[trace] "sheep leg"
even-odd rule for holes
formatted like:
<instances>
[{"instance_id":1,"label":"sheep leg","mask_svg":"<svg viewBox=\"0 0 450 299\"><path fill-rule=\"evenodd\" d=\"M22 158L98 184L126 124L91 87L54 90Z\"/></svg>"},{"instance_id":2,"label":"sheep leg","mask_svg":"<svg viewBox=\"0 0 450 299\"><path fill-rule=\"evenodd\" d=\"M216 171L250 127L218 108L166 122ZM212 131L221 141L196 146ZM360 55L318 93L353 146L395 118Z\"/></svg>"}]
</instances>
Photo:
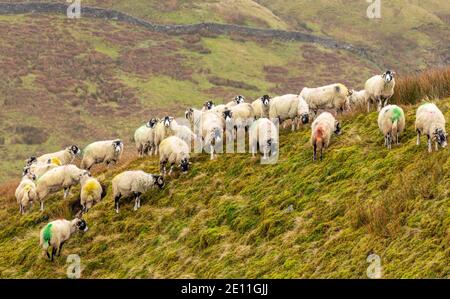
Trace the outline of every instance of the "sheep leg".
<instances>
[{"instance_id":1,"label":"sheep leg","mask_svg":"<svg viewBox=\"0 0 450 299\"><path fill-rule=\"evenodd\" d=\"M210 145L210 152L211 150L210 160L213 160L214 158L214 146L212 145Z\"/></svg>"},{"instance_id":2,"label":"sheep leg","mask_svg":"<svg viewBox=\"0 0 450 299\"><path fill-rule=\"evenodd\" d=\"M421 133L420 130L417 129L416 132L417 130L417 138L416 145L420 145L420 137Z\"/></svg>"},{"instance_id":3,"label":"sheep leg","mask_svg":"<svg viewBox=\"0 0 450 299\"><path fill-rule=\"evenodd\" d=\"M46 253L47 256L50 260L51 258L51 257L48 251L48 250L47 248Z\"/></svg>"},{"instance_id":4,"label":"sheep leg","mask_svg":"<svg viewBox=\"0 0 450 299\"><path fill-rule=\"evenodd\" d=\"M367 113L371 112L370 111L370 98L367 102Z\"/></svg>"},{"instance_id":5,"label":"sheep leg","mask_svg":"<svg viewBox=\"0 0 450 299\"><path fill-rule=\"evenodd\" d=\"M40 211L44 211L44 203L42 200L40 203Z\"/></svg>"},{"instance_id":6,"label":"sheep leg","mask_svg":"<svg viewBox=\"0 0 450 299\"><path fill-rule=\"evenodd\" d=\"M432 151L432 143L431 139L429 135L427 135L428 139L427 144L428 142L428 150L430 154Z\"/></svg>"},{"instance_id":7,"label":"sheep leg","mask_svg":"<svg viewBox=\"0 0 450 299\"><path fill-rule=\"evenodd\" d=\"M313 152L313 160L316 161L317 159L317 145L315 142L313 146L314 147Z\"/></svg>"},{"instance_id":8,"label":"sheep leg","mask_svg":"<svg viewBox=\"0 0 450 299\"><path fill-rule=\"evenodd\" d=\"M323 158L323 152L324 144L323 142L320 150L320 159L322 162Z\"/></svg>"},{"instance_id":9,"label":"sheep leg","mask_svg":"<svg viewBox=\"0 0 450 299\"><path fill-rule=\"evenodd\" d=\"M172 163L170 167L169 174L170 175L171 175L173 171L174 163Z\"/></svg>"},{"instance_id":10,"label":"sheep leg","mask_svg":"<svg viewBox=\"0 0 450 299\"><path fill-rule=\"evenodd\" d=\"M121 197L121 194L117 194L119 195L116 195L114 199L115 201L115 205L116 213L119 213L119 201Z\"/></svg>"},{"instance_id":11,"label":"sheep leg","mask_svg":"<svg viewBox=\"0 0 450 299\"><path fill-rule=\"evenodd\" d=\"M136 211L137 210L139 206L139 202L141 193L138 192L134 192L135 200L134 210Z\"/></svg>"},{"instance_id":12,"label":"sheep leg","mask_svg":"<svg viewBox=\"0 0 450 299\"><path fill-rule=\"evenodd\" d=\"M51 259L52 263L54 259L55 254L56 256L57 247L56 249L54 245L52 248Z\"/></svg>"},{"instance_id":13,"label":"sheep leg","mask_svg":"<svg viewBox=\"0 0 450 299\"><path fill-rule=\"evenodd\" d=\"M164 177L166 173L166 165L165 167L166 161L161 161L160 164L160 172Z\"/></svg>"},{"instance_id":14,"label":"sheep leg","mask_svg":"<svg viewBox=\"0 0 450 299\"><path fill-rule=\"evenodd\" d=\"M377 111L379 112L381 110L382 106L382 101L380 97L378 97L376 98L377 106Z\"/></svg>"},{"instance_id":15,"label":"sheep leg","mask_svg":"<svg viewBox=\"0 0 450 299\"><path fill-rule=\"evenodd\" d=\"M438 143L436 139L435 144L435 150L438 151Z\"/></svg>"},{"instance_id":16,"label":"sheep leg","mask_svg":"<svg viewBox=\"0 0 450 299\"><path fill-rule=\"evenodd\" d=\"M295 129L295 124L296 126L295 122L295 118L294 120L292 120L291 131L292 133Z\"/></svg>"},{"instance_id":17,"label":"sheep leg","mask_svg":"<svg viewBox=\"0 0 450 299\"><path fill-rule=\"evenodd\" d=\"M400 144L399 141L399 135L397 131L396 138L396 144L399 145Z\"/></svg>"},{"instance_id":18,"label":"sheep leg","mask_svg":"<svg viewBox=\"0 0 450 299\"><path fill-rule=\"evenodd\" d=\"M64 244L64 242L61 242L61 243L58 250L57 254L58 258L61 254L61 251Z\"/></svg>"}]
</instances>

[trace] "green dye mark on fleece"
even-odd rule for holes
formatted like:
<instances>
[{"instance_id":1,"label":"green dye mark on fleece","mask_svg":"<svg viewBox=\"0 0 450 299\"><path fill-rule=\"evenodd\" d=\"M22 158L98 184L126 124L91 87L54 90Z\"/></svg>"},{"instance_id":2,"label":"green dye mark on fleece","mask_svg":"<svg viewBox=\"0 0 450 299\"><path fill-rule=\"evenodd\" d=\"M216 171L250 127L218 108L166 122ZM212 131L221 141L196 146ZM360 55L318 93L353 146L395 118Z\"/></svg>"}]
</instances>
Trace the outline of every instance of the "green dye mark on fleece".
<instances>
[{"instance_id":1,"label":"green dye mark on fleece","mask_svg":"<svg viewBox=\"0 0 450 299\"><path fill-rule=\"evenodd\" d=\"M401 119L402 113L402 112L400 108L396 107L394 108L393 109L391 119L392 122L399 121L400 117Z\"/></svg>"},{"instance_id":2,"label":"green dye mark on fleece","mask_svg":"<svg viewBox=\"0 0 450 299\"><path fill-rule=\"evenodd\" d=\"M46 243L50 243L51 238L52 236L52 232L51 230L52 224L48 224L44 230L43 234L44 236L43 235L44 240Z\"/></svg>"}]
</instances>

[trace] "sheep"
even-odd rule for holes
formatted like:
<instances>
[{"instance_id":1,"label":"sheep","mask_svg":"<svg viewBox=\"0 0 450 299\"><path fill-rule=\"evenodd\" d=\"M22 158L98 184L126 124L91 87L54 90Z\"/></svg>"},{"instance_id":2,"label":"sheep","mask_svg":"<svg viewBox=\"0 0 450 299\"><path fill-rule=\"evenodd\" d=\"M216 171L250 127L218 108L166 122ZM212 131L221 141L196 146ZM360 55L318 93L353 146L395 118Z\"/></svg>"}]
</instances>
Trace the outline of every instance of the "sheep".
<instances>
[{"instance_id":1,"label":"sheep","mask_svg":"<svg viewBox=\"0 0 450 299\"><path fill-rule=\"evenodd\" d=\"M224 124L223 120L217 113L211 112L207 112L202 115L200 127L201 135L205 149L209 147L210 153L210 158L212 161L215 157L215 147L221 143L223 138Z\"/></svg>"},{"instance_id":2,"label":"sheep","mask_svg":"<svg viewBox=\"0 0 450 299\"><path fill-rule=\"evenodd\" d=\"M161 174L166 175L166 164L169 163L170 167L169 176L172 173L174 164L179 165L182 172L187 173L190 164L189 161L190 157L189 152L189 147L187 143L180 138L176 136L170 136L162 141L160 145L159 150L160 164Z\"/></svg>"},{"instance_id":3,"label":"sheep","mask_svg":"<svg viewBox=\"0 0 450 299\"><path fill-rule=\"evenodd\" d=\"M214 108L215 107L215 103L213 101L209 100L210 101L206 101L203 106L202 109L203 113L204 112L208 111Z\"/></svg>"},{"instance_id":4,"label":"sheep","mask_svg":"<svg viewBox=\"0 0 450 299\"><path fill-rule=\"evenodd\" d=\"M237 105L245 102L245 97L241 95L236 96L233 100L233 101L228 102L225 106L229 108L230 108Z\"/></svg>"},{"instance_id":5,"label":"sheep","mask_svg":"<svg viewBox=\"0 0 450 299\"><path fill-rule=\"evenodd\" d=\"M420 145L420 138L421 134L427 135L428 141L428 150L431 154L432 150L432 140L436 141L435 142L435 149L437 152L439 144L444 149L447 145L447 136L445 128L445 117L436 105L432 103L425 103L419 107L416 113L416 117L415 126L417 134L417 145Z\"/></svg>"},{"instance_id":6,"label":"sheep","mask_svg":"<svg viewBox=\"0 0 450 299\"><path fill-rule=\"evenodd\" d=\"M58 158L54 157L55 158L50 159L45 163L35 162L29 165L24 167L24 171L27 170L36 175L37 178L41 177L41 176L49 170L55 168L59 166L62 166L62 164Z\"/></svg>"},{"instance_id":7,"label":"sheep","mask_svg":"<svg viewBox=\"0 0 450 299\"><path fill-rule=\"evenodd\" d=\"M159 119L153 118L144 125L140 127L136 130L134 135L134 139L139 156L143 156L144 154L148 154L153 155L154 145L154 129L156 125L159 121Z\"/></svg>"},{"instance_id":8,"label":"sheep","mask_svg":"<svg viewBox=\"0 0 450 299\"><path fill-rule=\"evenodd\" d=\"M399 145L399 134L404 130L405 126L405 116L403 110L399 106L395 105L387 105L379 112L378 119L378 125L380 130L384 135L385 145L388 149L392 149L392 143L394 142Z\"/></svg>"},{"instance_id":9,"label":"sheep","mask_svg":"<svg viewBox=\"0 0 450 299\"><path fill-rule=\"evenodd\" d=\"M264 95L251 103L252 107L254 111L255 119L260 118L265 118L269 117L270 103L271 99L269 95Z\"/></svg>"},{"instance_id":10,"label":"sheep","mask_svg":"<svg viewBox=\"0 0 450 299\"><path fill-rule=\"evenodd\" d=\"M256 152L258 148L263 154L263 159L267 159L270 151L274 154L274 148L277 148L278 140L278 130L274 123L267 118L260 118L254 122L250 128L249 133L249 146L253 157L255 157Z\"/></svg>"},{"instance_id":11,"label":"sheep","mask_svg":"<svg viewBox=\"0 0 450 299\"><path fill-rule=\"evenodd\" d=\"M271 120L278 119L280 123L288 119L292 119L292 126L291 130L293 131L300 126L298 119L300 118L303 124L307 124L309 121L309 107L307 103L301 96L293 94L288 94L286 95L280 96L272 98L270 103L269 116Z\"/></svg>"},{"instance_id":12,"label":"sheep","mask_svg":"<svg viewBox=\"0 0 450 299\"><path fill-rule=\"evenodd\" d=\"M341 135L341 125L330 112L323 112L314 120L312 124L311 139L311 143L313 147L313 160L316 161L317 159L317 152L318 146L320 149L320 161L323 157L323 149L328 148L330 141L332 133L333 132L337 135Z\"/></svg>"},{"instance_id":13,"label":"sheep","mask_svg":"<svg viewBox=\"0 0 450 299\"><path fill-rule=\"evenodd\" d=\"M64 244L70 237L74 233L78 230L84 232L88 231L88 227L86 221L80 218L76 218L70 221L65 219L56 220L49 223L40 231L40 246L42 249L42 253L44 257L47 256L52 262L55 255L59 257L61 253L62 248ZM51 256L49 253L47 248L52 247Z\"/></svg>"},{"instance_id":14,"label":"sheep","mask_svg":"<svg viewBox=\"0 0 450 299\"><path fill-rule=\"evenodd\" d=\"M159 144L167 137L175 135L175 127L177 126L177 122L175 121L173 117L165 116L155 127L155 134L154 138L155 150L157 152L159 152Z\"/></svg>"},{"instance_id":15,"label":"sheep","mask_svg":"<svg viewBox=\"0 0 450 299\"><path fill-rule=\"evenodd\" d=\"M40 163L46 163L50 159L55 158L59 159L59 160L62 166L63 165L71 164L75 158L75 157L80 155L81 151L79 147L75 145L70 146L65 149L54 153L45 154L36 158L32 157L27 160L28 163L34 161Z\"/></svg>"},{"instance_id":16,"label":"sheep","mask_svg":"<svg viewBox=\"0 0 450 299\"><path fill-rule=\"evenodd\" d=\"M134 210L140 209L140 198L142 194L153 188L157 187L161 189L165 186L164 178L162 176L150 174L140 170L135 171L126 171L119 174L113 178L112 183L113 196L115 204L116 213L119 213L119 201L122 196L128 197L132 195L135 197L135 201Z\"/></svg>"},{"instance_id":17,"label":"sheep","mask_svg":"<svg viewBox=\"0 0 450 299\"><path fill-rule=\"evenodd\" d=\"M351 110L354 108L361 108L366 106L369 100L369 95L365 89L358 91L352 90L349 92L353 93L348 97L347 104L349 110Z\"/></svg>"},{"instance_id":18,"label":"sheep","mask_svg":"<svg viewBox=\"0 0 450 299\"><path fill-rule=\"evenodd\" d=\"M382 107L387 105L389 100L394 94L395 81L394 77L396 73L390 70L388 70L381 75L376 75L368 79L365 83L365 89L368 94L367 110L370 112L370 106L371 102L377 104L377 111L380 111Z\"/></svg>"},{"instance_id":19,"label":"sheep","mask_svg":"<svg viewBox=\"0 0 450 299\"><path fill-rule=\"evenodd\" d=\"M247 130L251 125L254 119L254 113L252 105L248 103L242 103L229 108L225 109L222 115L225 121L227 133L227 136L229 136L229 140L234 140L236 135L237 131L243 128Z\"/></svg>"},{"instance_id":20,"label":"sheep","mask_svg":"<svg viewBox=\"0 0 450 299\"><path fill-rule=\"evenodd\" d=\"M64 188L64 197L65 199L68 195L71 187L79 183L81 178L84 176L89 175L88 171L79 168L72 164L67 165L59 166L46 172L42 177L38 178L36 184L36 188L37 198L40 202L41 211L45 210L44 209L44 202L47 195L58 191Z\"/></svg>"},{"instance_id":21,"label":"sheep","mask_svg":"<svg viewBox=\"0 0 450 299\"><path fill-rule=\"evenodd\" d=\"M89 175L82 177L80 181L81 186L80 197L80 203L82 207L82 212L88 212L91 207L101 201L101 200L106 194L106 193L99 181L93 177Z\"/></svg>"},{"instance_id":22,"label":"sheep","mask_svg":"<svg viewBox=\"0 0 450 299\"><path fill-rule=\"evenodd\" d=\"M304 87L301 92L300 95L306 102L311 110L313 110L316 116L319 109L335 109L337 113L345 111L347 101L347 97L351 95L351 91L343 84L337 83L333 84L315 88Z\"/></svg>"},{"instance_id":23,"label":"sheep","mask_svg":"<svg viewBox=\"0 0 450 299\"><path fill-rule=\"evenodd\" d=\"M20 214L24 214L27 208L32 205L32 204L37 198L35 181L37 177L27 169L24 173L21 181L15 191L15 195L17 202L19 205L19 210Z\"/></svg>"},{"instance_id":24,"label":"sheep","mask_svg":"<svg viewBox=\"0 0 450 299\"><path fill-rule=\"evenodd\" d=\"M119 161L123 152L123 143L119 138L114 140L99 141L89 144L84 150L83 158L81 164L81 168L88 170L90 170L94 164L105 163L108 167L112 163L117 164Z\"/></svg>"},{"instance_id":25,"label":"sheep","mask_svg":"<svg viewBox=\"0 0 450 299\"><path fill-rule=\"evenodd\" d=\"M174 127L175 135L184 141L190 146L192 141L193 140L195 140L199 137L194 133L193 133L191 129L187 126L183 125L179 125L177 123Z\"/></svg>"}]
</instances>

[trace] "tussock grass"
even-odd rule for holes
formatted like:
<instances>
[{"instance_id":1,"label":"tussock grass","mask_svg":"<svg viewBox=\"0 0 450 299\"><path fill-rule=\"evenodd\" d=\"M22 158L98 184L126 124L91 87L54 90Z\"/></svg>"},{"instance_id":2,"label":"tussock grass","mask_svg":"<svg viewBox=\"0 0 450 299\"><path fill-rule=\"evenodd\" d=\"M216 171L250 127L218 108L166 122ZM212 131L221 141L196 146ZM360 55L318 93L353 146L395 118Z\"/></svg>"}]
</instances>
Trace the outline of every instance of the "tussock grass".
<instances>
[{"instance_id":1,"label":"tussock grass","mask_svg":"<svg viewBox=\"0 0 450 299\"><path fill-rule=\"evenodd\" d=\"M85 234L76 234L67 244L61 257L52 264L39 256L38 232L48 221L60 217L71 218L70 204L78 197L79 190L74 189L70 198L63 200L60 192L47 200L45 213L40 213L35 206L32 212L20 217L14 199L0 194L0 277L45 277L64 278L66 270L65 258L70 254L80 254L83 278L195 278L292 278L297 277L364 278L368 265L365 258L372 253L380 254L384 278L433 277L448 278L449 262L450 153L448 149L428 154L425 143L415 146L414 117L417 106L404 106L407 122L406 132L400 138L401 145L389 151L383 147L383 138L376 125L377 112L342 116L343 134L334 138L322 161L313 163L308 128L292 133L286 130L281 132L280 159L276 165L262 165L247 154L221 154L217 160L210 162L208 154L194 155L192 171L186 175L176 175L169 179L165 190L144 194L141 210L132 211L132 200L124 200L119 215L114 212L110 183L114 175L126 169L140 169L155 173L159 171L156 157L135 159L131 155L125 163L111 169L99 169L97 175L109 186L107 197L84 216L91 229ZM449 120L450 114L450 98L436 102Z\"/></svg>"},{"instance_id":2,"label":"tussock grass","mask_svg":"<svg viewBox=\"0 0 450 299\"><path fill-rule=\"evenodd\" d=\"M445 98L450 96L450 67L439 68L400 77L397 81L395 88L395 92L392 98L392 102L403 104L415 104L425 98L432 99L438 99Z\"/></svg>"}]
</instances>

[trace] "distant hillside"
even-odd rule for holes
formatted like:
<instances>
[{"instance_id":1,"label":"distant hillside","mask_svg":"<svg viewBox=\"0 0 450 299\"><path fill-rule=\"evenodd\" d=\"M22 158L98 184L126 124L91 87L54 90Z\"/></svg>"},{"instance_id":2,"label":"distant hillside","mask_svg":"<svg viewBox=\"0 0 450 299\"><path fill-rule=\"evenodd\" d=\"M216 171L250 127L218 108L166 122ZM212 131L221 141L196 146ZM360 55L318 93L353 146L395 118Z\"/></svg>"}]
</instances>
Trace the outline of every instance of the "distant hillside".
<instances>
[{"instance_id":1,"label":"distant hillside","mask_svg":"<svg viewBox=\"0 0 450 299\"><path fill-rule=\"evenodd\" d=\"M373 253L380 256L384 278L449 278L450 268L449 262L450 153L448 149L429 154L423 141L421 146L415 146L414 117L417 106L405 106L407 127L400 139L401 144L390 151L383 147L383 138L377 127L377 113L348 115L342 119L343 135L334 138L322 161L313 163L309 141L310 129L303 129L296 132L282 131L279 163L272 165L262 165L247 154L221 154L216 161L209 161L208 155L194 155L192 172L185 176L171 178L164 191L152 192L144 196L141 209L134 213L131 201L123 204L120 214L115 214L110 187L105 199L84 216L91 228L85 235L78 234L68 242L61 257L53 264L39 257L38 233L47 221L60 217L71 217L71 203L77 199L78 189L73 189L71 199L61 200L62 194L58 193L47 202L45 213L39 212L37 208L21 218L12 193L16 185L1 189L0 211L0 277L45 277L64 278L66 271L66 255L77 254L81 257L82 278L194 278L298 278L366 278L367 256ZM140 169L158 173L158 161L154 158L135 159L131 159L117 168L98 174L99 178L109 184L114 175L126 169ZM448 120L450 116L450 98L436 102Z\"/></svg>"}]
</instances>

